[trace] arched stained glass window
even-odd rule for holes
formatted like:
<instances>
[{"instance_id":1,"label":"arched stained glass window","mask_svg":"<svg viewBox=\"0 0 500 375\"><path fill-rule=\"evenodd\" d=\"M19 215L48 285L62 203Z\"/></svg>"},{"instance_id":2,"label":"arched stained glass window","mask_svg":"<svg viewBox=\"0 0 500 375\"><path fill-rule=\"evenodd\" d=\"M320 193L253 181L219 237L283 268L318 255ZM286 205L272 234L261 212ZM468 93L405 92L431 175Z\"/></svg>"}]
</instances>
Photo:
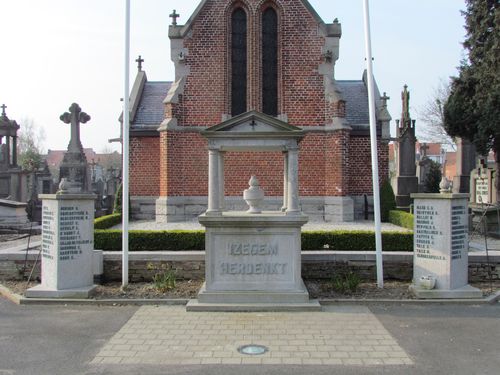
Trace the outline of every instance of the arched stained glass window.
<instances>
[{"instance_id":1,"label":"arched stained glass window","mask_svg":"<svg viewBox=\"0 0 500 375\"><path fill-rule=\"evenodd\" d=\"M247 106L247 18L246 13L242 8L238 8L232 13L231 28L231 45L231 70L232 74L231 83L231 112L233 116L246 112Z\"/></svg>"},{"instance_id":2,"label":"arched stained glass window","mask_svg":"<svg viewBox=\"0 0 500 375\"><path fill-rule=\"evenodd\" d=\"M278 19L276 11L272 8L267 8L262 15L262 71L263 73L262 88L263 112L268 115L277 116L278 112Z\"/></svg>"}]
</instances>

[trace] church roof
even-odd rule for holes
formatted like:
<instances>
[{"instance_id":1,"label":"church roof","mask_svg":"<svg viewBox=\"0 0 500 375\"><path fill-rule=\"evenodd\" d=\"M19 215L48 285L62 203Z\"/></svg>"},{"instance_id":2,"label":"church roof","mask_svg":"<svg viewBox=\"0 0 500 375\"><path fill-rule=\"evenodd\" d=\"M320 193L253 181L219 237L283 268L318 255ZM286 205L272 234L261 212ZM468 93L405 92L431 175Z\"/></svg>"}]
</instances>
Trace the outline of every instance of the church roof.
<instances>
[{"instance_id":1,"label":"church roof","mask_svg":"<svg viewBox=\"0 0 500 375\"><path fill-rule=\"evenodd\" d=\"M368 93L367 88L363 80L337 80L336 83L341 92L342 97L346 103L346 119L350 125L358 126L362 125L367 126L369 123L369 114Z\"/></svg>"},{"instance_id":2,"label":"church roof","mask_svg":"<svg viewBox=\"0 0 500 375\"><path fill-rule=\"evenodd\" d=\"M160 125L164 119L164 111L165 107L163 101L166 97L172 83L173 82L145 82L138 107L131 125L132 128L139 130L156 130Z\"/></svg>"}]
</instances>

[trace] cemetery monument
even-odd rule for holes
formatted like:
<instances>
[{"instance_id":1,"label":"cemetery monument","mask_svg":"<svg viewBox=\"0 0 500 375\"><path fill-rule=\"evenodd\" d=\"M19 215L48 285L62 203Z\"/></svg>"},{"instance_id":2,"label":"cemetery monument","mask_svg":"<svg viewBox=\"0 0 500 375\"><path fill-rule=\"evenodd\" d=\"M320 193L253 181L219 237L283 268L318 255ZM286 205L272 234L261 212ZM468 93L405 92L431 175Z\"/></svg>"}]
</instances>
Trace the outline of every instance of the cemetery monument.
<instances>
[{"instance_id":1,"label":"cemetery monument","mask_svg":"<svg viewBox=\"0 0 500 375\"><path fill-rule=\"evenodd\" d=\"M423 194L411 194L414 201L414 272L413 283L410 288L417 298L482 298L481 290L471 287L468 282L468 194L441 193Z\"/></svg>"},{"instance_id":2,"label":"cemetery monument","mask_svg":"<svg viewBox=\"0 0 500 375\"><path fill-rule=\"evenodd\" d=\"M86 123L91 118L74 102L68 111L59 118L65 123L71 125L71 138L61 171L61 179L58 192L54 194L44 194L40 196L42 200L42 246L41 253L42 265L41 272L42 280L41 284L26 291L26 297L65 298L88 298L93 292L95 288L93 284L93 271L94 201L96 196L88 191L87 164L80 140L79 127L81 123Z\"/></svg>"},{"instance_id":3,"label":"cemetery monument","mask_svg":"<svg viewBox=\"0 0 500 375\"><path fill-rule=\"evenodd\" d=\"M402 111L401 120L396 120L396 140L395 144L396 154L396 176L392 182L394 193L395 191L396 205L401 209L408 209L411 204L411 199L410 194L418 192L418 179L416 175L416 165L415 146L416 142L415 131L415 124L416 120L412 120L410 114L409 109L410 93L406 84L402 93Z\"/></svg>"},{"instance_id":4,"label":"cemetery monument","mask_svg":"<svg viewBox=\"0 0 500 375\"><path fill-rule=\"evenodd\" d=\"M209 157L209 195L207 211L199 217L199 222L206 227L206 281L199 293L198 300L191 300L187 306L187 311L208 311L311 310L320 310L318 301L309 301L309 295L301 277L301 227L309 220L300 210L298 183L298 144L305 134L302 130L270 116L254 111L249 111L201 132L208 139ZM265 193L258 180L258 176L249 176L249 188L243 192L243 197L250 208L245 213L225 210L224 159L227 152L268 152L281 151L283 155L283 207L277 211L262 211L262 205Z\"/></svg>"}]
</instances>

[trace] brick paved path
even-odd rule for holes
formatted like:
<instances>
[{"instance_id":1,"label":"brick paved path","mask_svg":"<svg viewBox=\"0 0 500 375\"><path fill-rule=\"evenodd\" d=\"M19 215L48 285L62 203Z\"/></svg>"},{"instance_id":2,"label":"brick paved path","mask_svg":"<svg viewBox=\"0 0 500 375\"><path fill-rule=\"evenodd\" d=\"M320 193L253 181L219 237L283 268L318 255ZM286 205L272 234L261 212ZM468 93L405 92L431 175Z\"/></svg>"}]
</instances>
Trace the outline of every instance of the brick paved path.
<instances>
[{"instance_id":1,"label":"brick paved path","mask_svg":"<svg viewBox=\"0 0 500 375\"><path fill-rule=\"evenodd\" d=\"M414 363L368 308L360 306L324 307L322 312L292 313L212 313L186 312L183 306L168 307L143 306L135 314L109 341L96 356L91 364L161 364L184 365L209 364L276 364L321 365L408 365ZM242 355L236 350L239 346L252 343L268 346L269 351L263 355L255 356Z\"/></svg>"}]
</instances>

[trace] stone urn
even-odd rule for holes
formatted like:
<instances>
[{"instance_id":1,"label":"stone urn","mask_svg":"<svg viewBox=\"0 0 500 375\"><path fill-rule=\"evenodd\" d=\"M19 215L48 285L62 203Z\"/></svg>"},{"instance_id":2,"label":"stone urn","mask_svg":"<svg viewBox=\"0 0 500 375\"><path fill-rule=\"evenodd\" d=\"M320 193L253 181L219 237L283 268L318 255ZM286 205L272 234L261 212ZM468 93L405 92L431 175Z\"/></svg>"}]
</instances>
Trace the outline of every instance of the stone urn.
<instances>
[{"instance_id":1,"label":"stone urn","mask_svg":"<svg viewBox=\"0 0 500 375\"><path fill-rule=\"evenodd\" d=\"M429 290L434 289L436 283L436 279L431 275L427 275L429 276L422 276L419 280L419 287L422 289Z\"/></svg>"},{"instance_id":2,"label":"stone urn","mask_svg":"<svg viewBox=\"0 0 500 375\"><path fill-rule=\"evenodd\" d=\"M249 184L250 188L244 190L243 197L249 208L246 212L252 214L258 214L262 212L261 207L264 197L264 191L260 187L259 182L255 175L250 177Z\"/></svg>"}]
</instances>

